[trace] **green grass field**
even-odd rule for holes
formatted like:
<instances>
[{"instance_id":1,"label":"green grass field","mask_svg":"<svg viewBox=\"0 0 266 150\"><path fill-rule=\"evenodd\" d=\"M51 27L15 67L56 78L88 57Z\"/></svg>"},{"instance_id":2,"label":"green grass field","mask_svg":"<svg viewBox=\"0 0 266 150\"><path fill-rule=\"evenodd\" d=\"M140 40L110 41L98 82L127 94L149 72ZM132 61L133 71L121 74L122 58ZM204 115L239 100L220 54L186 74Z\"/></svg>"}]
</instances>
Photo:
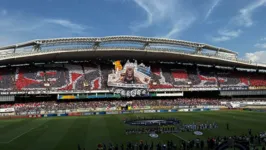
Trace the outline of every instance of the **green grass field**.
<instances>
[{"instance_id":1,"label":"green grass field","mask_svg":"<svg viewBox=\"0 0 266 150\"><path fill-rule=\"evenodd\" d=\"M204 135L199 137L206 139L210 136L223 135L240 135L247 132L249 128L252 128L254 132L266 131L266 114L264 113L237 111L218 111L216 112L189 112L167 113L145 114L108 115L98 116L65 117L54 117L50 118L28 119L0 120L0 150L77 150L77 145L79 144L87 150L92 150L96 149L97 144L102 142L109 143L109 142L116 143L125 143L128 141L138 141L142 140L146 141L163 142L171 139L178 144L180 141L180 137L187 140L198 137L188 132L178 133L177 135L169 134L160 134L158 139L153 139L146 135L125 135L125 126L122 120L127 117L138 116L174 117L179 118L185 123L212 121L216 121L220 125L218 129L204 131ZM230 125L230 131L226 130L226 125L227 121Z\"/></svg>"}]
</instances>

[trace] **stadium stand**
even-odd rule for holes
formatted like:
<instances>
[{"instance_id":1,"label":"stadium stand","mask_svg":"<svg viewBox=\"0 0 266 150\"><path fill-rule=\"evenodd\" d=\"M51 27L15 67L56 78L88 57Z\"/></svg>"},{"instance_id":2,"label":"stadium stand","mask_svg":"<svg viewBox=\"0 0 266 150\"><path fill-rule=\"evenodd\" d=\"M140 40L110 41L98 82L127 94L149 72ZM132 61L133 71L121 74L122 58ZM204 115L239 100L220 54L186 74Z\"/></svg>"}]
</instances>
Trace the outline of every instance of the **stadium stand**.
<instances>
[{"instance_id":1,"label":"stadium stand","mask_svg":"<svg viewBox=\"0 0 266 150\"><path fill-rule=\"evenodd\" d=\"M249 75L245 72L244 74L244 72L240 72L229 70L219 70L218 72L217 70L218 80L221 87L226 86L248 86L249 84L248 78L249 79L247 75Z\"/></svg>"},{"instance_id":2,"label":"stadium stand","mask_svg":"<svg viewBox=\"0 0 266 150\"><path fill-rule=\"evenodd\" d=\"M13 68L0 68L0 89L1 91L5 91L14 90L15 76L14 77L15 71L15 69Z\"/></svg>"},{"instance_id":3,"label":"stadium stand","mask_svg":"<svg viewBox=\"0 0 266 150\"><path fill-rule=\"evenodd\" d=\"M261 73L250 73L250 85L253 86L266 86L266 78L265 74Z\"/></svg>"},{"instance_id":4,"label":"stadium stand","mask_svg":"<svg viewBox=\"0 0 266 150\"><path fill-rule=\"evenodd\" d=\"M108 75L114 70L114 66L110 63L98 63L100 64L84 62L83 63L69 64L48 64L41 66L24 66L0 68L0 91L25 90L100 90L108 89L107 83ZM190 87L205 88L211 87L250 86L254 86L258 87L262 86L266 86L266 77L264 73L253 73L240 71L217 69L212 67L208 67L174 64L166 64L154 65L151 65L151 77L150 88L153 89L182 88Z\"/></svg>"}]
</instances>

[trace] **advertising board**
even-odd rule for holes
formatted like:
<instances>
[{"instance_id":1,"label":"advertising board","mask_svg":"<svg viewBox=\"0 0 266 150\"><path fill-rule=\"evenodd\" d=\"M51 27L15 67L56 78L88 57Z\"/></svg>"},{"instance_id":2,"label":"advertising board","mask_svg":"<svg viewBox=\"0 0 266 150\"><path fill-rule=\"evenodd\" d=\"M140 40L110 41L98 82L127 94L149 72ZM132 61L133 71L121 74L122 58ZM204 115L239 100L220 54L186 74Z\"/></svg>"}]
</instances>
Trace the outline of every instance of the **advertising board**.
<instances>
[{"instance_id":1,"label":"advertising board","mask_svg":"<svg viewBox=\"0 0 266 150\"><path fill-rule=\"evenodd\" d=\"M155 113L157 111L155 110L144 110L144 113Z\"/></svg>"}]
</instances>

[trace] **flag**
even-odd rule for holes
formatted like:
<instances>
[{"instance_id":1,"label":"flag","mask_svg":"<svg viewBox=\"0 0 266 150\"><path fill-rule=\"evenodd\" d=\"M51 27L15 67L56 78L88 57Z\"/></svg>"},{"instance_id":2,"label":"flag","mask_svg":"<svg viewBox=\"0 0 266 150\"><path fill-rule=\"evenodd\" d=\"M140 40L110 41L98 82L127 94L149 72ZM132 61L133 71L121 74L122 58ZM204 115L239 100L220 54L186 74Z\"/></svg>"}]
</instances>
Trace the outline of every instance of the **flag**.
<instances>
[{"instance_id":1,"label":"flag","mask_svg":"<svg viewBox=\"0 0 266 150\"><path fill-rule=\"evenodd\" d=\"M120 62L119 60L114 62L113 61L113 65L115 65L115 70L118 71L122 70L121 60Z\"/></svg>"}]
</instances>

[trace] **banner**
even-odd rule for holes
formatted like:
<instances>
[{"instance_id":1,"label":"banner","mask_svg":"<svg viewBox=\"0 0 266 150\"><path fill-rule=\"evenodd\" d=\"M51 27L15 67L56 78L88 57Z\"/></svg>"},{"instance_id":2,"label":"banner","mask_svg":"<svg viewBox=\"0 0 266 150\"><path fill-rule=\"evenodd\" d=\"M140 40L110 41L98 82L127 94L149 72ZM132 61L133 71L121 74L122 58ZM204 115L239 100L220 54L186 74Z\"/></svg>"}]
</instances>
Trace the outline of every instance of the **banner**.
<instances>
[{"instance_id":1,"label":"banner","mask_svg":"<svg viewBox=\"0 0 266 150\"><path fill-rule=\"evenodd\" d=\"M9 116L0 116L0 120L8 119L12 118Z\"/></svg>"},{"instance_id":2,"label":"banner","mask_svg":"<svg viewBox=\"0 0 266 150\"><path fill-rule=\"evenodd\" d=\"M115 69L112 73L108 75L108 86L112 87L129 88L148 88L151 78L151 71L150 67L147 67L143 64L138 65L136 60L134 63L132 63L128 61L125 63L123 67L122 66L120 61L115 61L114 63Z\"/></svg>"},{"instance_id":3,"label":"banner","mask_svg":"<svg viewBox=\"0 0 266 150\"><path fill-rule=\"evenodd\" d=\"M157 111L155 110L144 110L144 113L155 113Z\"/></svg>"},{"instance_id":4,"label":"banner","mask_svg":"<svg viewBox=\"0 0 266 150\"><path fill-rule=\"evenodd\" d=\"M161 97L169 97L173 96L174 97L179 96L183 96L183 92L179 92L181 93L157 93L156 96Z\"/></svg>"},{"instance_id":5,"label":"banner","mask_svg":"<svg viewBox=\"0 0 266 150\"><path fill-rule=\"evenodd\" d=\"M174 107L172 106L151 106L151 109L168 109L166 110L171 109Z\"/></svg>"},{"instance_id":6,"label":"banner","mask_svg":"<svg viewBox=\"0 0 266 150\"><path fill-rule=\"evenodd\" d=\"M58 99L67 99L65 100L74 99L78 99L80 97L73 95L60 95L59 94Z\"/></svg>"},{"instance_id":7,"label":"banner","mask_svg":"<svg viewBox=\"0 0 266 150\"><path fill-rule=\"evenodd\" d=\"M5 91L0 92L0 95L23 95L27 94L31 95L42 94L44 95L49 94L68 94L70 93L75 94L84 93L82 94L87 93L107 93L110 91L108 90L96 90L92 91L78 90L65 90L59 91L61 90L52 91L54 90L48 91L44 89L45 90L41 90L27 91ZM11 97L7 99L4 100L10 101L14 101L12 97Z\"/></svg>"},{"instance_id":8,"label":"banner","mask_svg":"<svg viewBox=\"0 0 266 150\"><path fill-rule=\"evenodd\" d=\"M118 114L118 111L108 111L110 112L106 112L106 114Z\"/></svg>"},{"instance_id":9,"label":"banner","mask_svg":"<svg viewBox=\"0 0 266 150\"><path fill-rule=\"evenodd\" d=\"M144 113L139 110L135 110L132 112L137 113Z\"/></svg>"},{"instance_id":10,"label":"banner","mask_svg":"<svg viewBox=\"0 0 266 150\"><path fill-rule=\"evenodd\" d=\"M57 116L57 114L47 114L47 117L53 117Z\"/></svg>"},{"instance_id":11,"label":"banner","mask_svg":"<svg viewBox=\"0 0 266 150\"><path fill-rule=\"evenodd\" d=\"M77 112L73 113L68 113L68 116L81 116L81 113Z\"/></svg>"},{"instance_id":12,"label":"banner","mask_svg":"<svg viewBox=\"0 0 266 150\"><path fill-rule=\"evenodd\" d=\"M190 109L193 111L201 111L201 109Z\"/></svg>"},{"instance_id":13,"label":"banner","mask_svg":"<svg viewBox=\"0 0 266 150\"><path fill-rule=\"evenodd\" d=\"M142 97L146 96L150 96L148 94L148 90L146 89L131 89L133 88L129 89L115 88L112 89L112 90L114 94L118 94L123 97L137 97L142 96Z\"/></svg>"},{"instance_id":14,"label":"banner","mask_svg":"<svg viewBox=\"0 0 266 150\"><path fill-rule=\"evenodd\" d=\"M93 112L87 112L83 113L83 115L95 115L95 113Z\"/></svg>"},{"instance_id":15,"label":"banner","mask_svg":"<svg viewBox=\"0 0 266 150\"><path fill-rule=\"evenodd\" d=\"M231 91L238 90L248 90L248 86L229 86L231 87L227 86L229 87L221 87L220 90L227 91L233 90Z\"/></svg>"},{"instance_id":16,"label":"banner","mask_svg":"<svg viewBox=\"0 0 266 150\"><path fill-rule=\"evenodd\" d=\"M180 91L184 91L184 89L182 88L168 88L166 89L151 89L148 91L157 92L171 92Z\"/></svg>"},{"instance_id":17,"label":"banner","mask_svg":"<svg viewBox=\"0 0 266 150\"><path fill-rule=\"evenodd\" d=\"M104 112L98 112L95 114L100 115L105 115L107 113L103 111Z\"/></svg>"},{"instance_id":18,"label":"banner","mask_svg":"<svg viewBox=\"0 0 266 150\"><path fill-rule=\"evenodd\" d=\"M15 96L13 95L8 95L10 96L4 95L2 96L0 96L0 102L6 102L15 101Z\"/></svg>"},{"instance_id":19,"label":"banner","mask_svg":"<svg viewBox=\"0 0 266 150\"><path fill-rule=\"evenodd\" d=\"M13 108L1 108L0 111L0 113L10 113L15 111L15 109Z\"/></svg>"},{"instance_id":20,"label":"banner","mask_svg":"<svg viewBox=\"0 0 266 150\"><path fill-rule=\"evenodd\" d=\"M168 112L177 112L177 110L173 109L172 110L168 110Z\"/></svg>"},{"instance_id":21,"label":"banner","mask_svg":"<svg viewBox=\"0 0 266 150\"><path fill-rule=\"evenodd\" d=\"M252 90L262 90L266 89L266 86L260 86L256 87L254 86L250 86L249 89Z\"/></svg>"},{"instance_id":22,"label":"banner","mask_svg":"<svg viewBox=\"0 0 266 150\"><path fill-rule=\"evenodd\" d=\"M185 91L216 91L219 89L215 87L210 87L206 88L208 87L204 88L206 87L202 88L197 87L199 88L194 87L196 88L189 88Z\"/></svg>"},{"instance_id":23,"label":"banner","mask_svg":"<svg viewBox=\"0 0 266 150\"><path fill-rule=\"evenodd\" d=\"M43 116L39 115L29 115L29 118L41 118Z\"/></svg>"},{"instance_id":24,"label":"banner","mask_svg":"<svg viewBox=\"0 0 266 150\"><path fill-rule=\"evenodd\" d=\"M132 113L132 111L121 111L122 114L127 114Z\"/></svg>"},{"instance_id":25,"label":"banner","mask_svg":"<svg viewBox=\"0 0 266 150\"><path fill-rule=\"evenodd\" d=\"M133 110L138 110L147 109L151 109L151 107L149 106L133 106Z\"/></svg>"},{"instance_id":26,"label":"banner","mask_svg":"<svg viewBox=\"0 0 266 150\"><path fill-rule=\"evenodd\" d=\"M57 116L68 116L68 114L66 113L62 113L64 114L57 114Z\"/></svg>"},{"instance_id":27,"label":"banner","mask_svg":"<svg viewBox=\"0 0 266 150\"><path fill-rule=\"evenodd\" d=\"M157 112L163 113L164 112L168 112L168 110L158 110Z\"/></svg>"},{"instance_id":28,"label":"banner","mask_svg":"<svg viewBox=\"0 0 266 150\"><path fill-rule=\"evenodd\" d=\"M182 87L183 88L179 87L179 89L177 86L176 88L162 89L151 89L148 91L153 92L170 92L185 91L216 91L220 89L216 87L195 87L191 88L187 87L186 88Z\"/></svg>"},{"instance_id":29,"label":"banner","mask_svg":"<svg viewBox=\"0 0 266 150\"><path fill-rule=\"evenodd\" d=\"M21 116L10 116L11 119L15 119L28 118L28 116L27 115L23 115Z\"/></svg>"}]
</instances>

